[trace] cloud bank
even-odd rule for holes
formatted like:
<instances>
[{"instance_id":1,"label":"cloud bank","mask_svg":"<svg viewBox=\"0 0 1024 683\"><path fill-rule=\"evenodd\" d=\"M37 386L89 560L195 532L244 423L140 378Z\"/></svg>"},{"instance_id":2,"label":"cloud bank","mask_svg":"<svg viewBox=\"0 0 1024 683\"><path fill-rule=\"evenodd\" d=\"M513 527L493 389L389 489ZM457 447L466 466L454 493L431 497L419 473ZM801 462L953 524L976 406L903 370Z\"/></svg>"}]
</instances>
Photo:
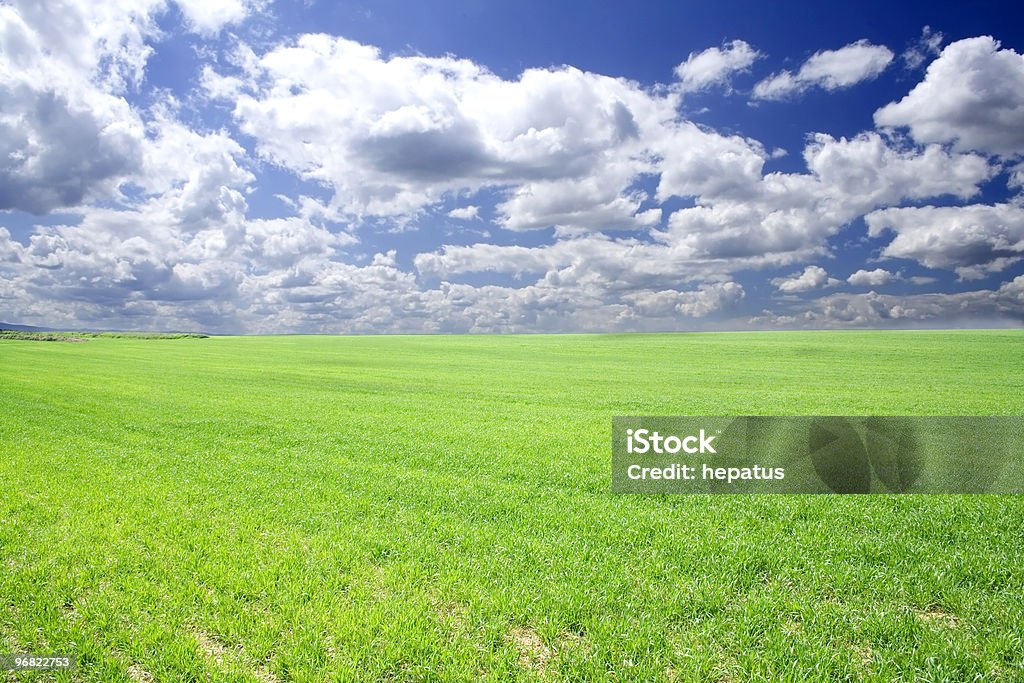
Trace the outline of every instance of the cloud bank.
<instances>
[{"instance_id":1,"label":"cloud bank","mask_svg":"<svg viewBox=\"0 0 1024 683\"><path fill-rule=\"evenodd\" d=\"M531 68L509 77L457 56L394 55L343 37L315 33L250 41L233 33L267 8L262 2L121 1L107 5L71 3L61 10L28 1L0 6L0 296L0 319L32 324L122 328L195 329L225 333L503 332L649 330L729 327L899 325L980 319L1013 324L1020 320L1024 224L1019 194L1024 140L1022 56L986 36L952 42L929 65L920 82L875 112L875 128L846 136L811 131L793 170L772 170L771 146L738 132L695 123L683 113L684 98L697 92L729 94L734 80L767 58L741 39L688 55L667 84L645 84L567 66ZM753 98L783 100L815 87L833 93L881 76L895 57L890 49L864 40L813 54L795 72L780 71L757 82ZM152 58L166 40L188 40L209 54L179 93L154 90L146 81ZM988 287L898 296L851 290L939 282L945 272L963 282L989 279ZM886 261L884 269L836 260L859 239L866 258ZM1001 176L1006 197L997 201L979 198ZM176 37L157 27L177 16Z\"/></svg>"}]
</instances>

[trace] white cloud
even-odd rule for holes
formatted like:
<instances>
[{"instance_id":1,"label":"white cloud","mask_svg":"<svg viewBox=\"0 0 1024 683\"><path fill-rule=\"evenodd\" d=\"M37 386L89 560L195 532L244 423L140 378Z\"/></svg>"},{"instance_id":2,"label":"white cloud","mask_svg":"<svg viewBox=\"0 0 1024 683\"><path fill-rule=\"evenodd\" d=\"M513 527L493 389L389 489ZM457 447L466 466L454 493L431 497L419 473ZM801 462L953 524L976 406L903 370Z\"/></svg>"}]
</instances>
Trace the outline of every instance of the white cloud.
<instances>
[{"instance_id":1,"label":"white cloud","mask_svg":"<svg viewBox=\"0 0 1024 683\"><path fill-rule=\"evenodd\" d=\"M696 197L697 207L676 212L657 239L687 249L695 258L722 258L779 252L790 262L819 253L823 239L863 212L906 199L948 194L970 197L992 173L982 157L948 154L937 146L921 150L892 148L876 133L838 140L820 135L804 150L811 174L761 174L767 151L755 140L723 135L679 119L677 96L652 94L633 83L567 68L525 71L517 80L505 80L468 61L450 58L382 57L375 49L341 39L309 35L246 61L239 75L235 114L243 131L253 136L261 156L309 178L329 185L335 193L330 206L338 218L380 217L402 221L440 201L448 193L471 193L485 187L502 188L506 198L496 206L497 223L509 230L532 230L553 226L567 230L644 230L660 226L663 216L658 204L674 196ZM823 53L808 62L806 72L829 87L850 83L852 68L839 68L847 62L864 64L862 53L876 54L885 49L859 42L846 51ZM654 202L635 186L646 175L658 178ZM236 91L216 85L217 93Z\"/></svg>"},{"instance_id":2,"label":"white cloud","mask_svg":"<svg viewBox=\"0 0 1024 683\"><path fill-rule=\"evenodd\" d=\"M500 224L508 230L531 230L555 226L563 228L603 229L637 229L657 224L661 216L661 209L641 210L641 205L647 198L645 192L627 191L638 169L637 164L628 159L609 159L607 163L592 169L583 177L532 181L523 183L508 193L508 198L496 206Z\"/></svg>"},{"instance_id":3,"label":"white cloud","mask_svg":"<svg viewBox=\"0 0 1024 683\"><path fill-rule=\"evenodd\" d=\"M944 37L943 33L939 31L933 31L930 26L925 25L922 30L920 38L903 52L901 56L908 69L917 69L927 60L939 54Z\"/></svg>"},{"instance_id":4,"label":"white cloud","mask_svg":"<svg viewBox=\"0 0 1024 683\"><path fill-rule=\"evenodd\" d=\"M799 81L792 72L785 70L765 78L757 83L752 92L753 99L772 100L781 100L795 93L802 92L807 86Z\"/></svg>"},{"instance_id":5,"label":"white cloud","mask_svg":"<svg viewBox=\"0 0 1024 683\"><path fill-rule=\"evenodd\" d=\"M264 0L174 0L183 14L189 27L195 32L208 37L216 34L228 25L240 23L253 12L263 8Z\"/></svg>"},{"instance_id":6,"label":"white cloud","mask_svg":"<svg viewBox=\"0 0 1024 683\"><path fill-rule=\"evenodd\" d=\"M1015 165L1009 168L1009 172L1008 187L1012 189L1024 190L1024 162Z\"/></svg>"},{"instance_id":7,"label":"white cloud","mask_svg":"<svg viewBox=\"0 0 1024 683\"><path fill-rule=\"evenodd\" d=\"M449 211L447 215L452 218L460 220L474 220L478 218L479 212L479 207L474 205L469 205L469 206L457 208Z\"/></svg>"},{"instance_id":8,"label":"white cloud","mask_svg":"<svg viewBox=\"0 0 1024 683\"><path fill-rule=\"evenodd\" d=\"M621 289L679 290L679 282L725 280L740 270L793 264L826 253L824 240L863 212L902 201L947 193L962 197L972 196L991 171L983 158L971 155L951 155L936 147L902 151L887 146L880 136L869 134L849 140L820 136L809 144L804 154L811 174L761 174L753 172L736 182L737 173L722 185L695 176L693 183L704 182L707 186L675 187L676 192L707 190L698 196L698 206L677 211L670 217L668 230L654 230L655 243L626 239L613 240L603 235L559 240L550 245L534 247L492 245L447 246L436 252L417 255L414 263L423 276L446 278L480 271L565 283L587 278L604 292ZM822 270L817 286L839 284ZM736 138L737 160L744 159L743 151L751 148ZM749 163L759 168L760 159L754 154ZM805 277L818 278L816 266Z\"/></svg>"},{"instance_id":9,"label":"white cloud","mask_svg":"<svg viewBox=\"0 0 1024 683\"><path fill-rule=\"evenodd\" d=\"M820 86L827 90L846 88L866 80L875 79L889 64L893 58L893 53L887 47L873 44L866 40L861 40L836 50L816 53L804 63L797 75L799 81Z\"/></svg>"},{"instance_id":10,"label":"white cloud","mask_svg":"<svg viewBox=\"0 0 1024 683\"><path fill-rule=\"evenodd\" d=\"M684 251L631 239L614 240L599 234L588 234L580 237L558 240L552 244L536 247L481 243L463 246L448 245L436 252L418 254L413 261L417 269L423 276L447 278L473 272L490 272L521 276L530 274L553 283L567 284L584 280L605 290L656 289L678 288L682 284L707 279L723 279L724 271L721 264L693 260Z\"/></svg>"},{"instance_id":11,"label":"white cloud","mask_svg":"<svg viewBox=\"0 0 1024 683\"><path fill-rule=\"evenodd\" d=\"M771 282L779 291L790 294L804 292L840 284L839 280L829 277L827 271L820 266L810 265L801 273L796 273L786 278L775 278Z\"/></svg>"},{"instance_id":12,"label":"white cloud","mask_svg":"<svg viewBox=\"0 0 1024 683\"><path fill-rule=\"evenodd\" d=\"M728 85L729 80L734 73L747 71L756 59L760 57L760 53L743 40L733 40L720 47L711 47L699 53L691 53L686 60L676 67L675 73L679 80L679 88L684 92L692 92L706 89L716 85Z\"/></svg>"},{"instance_id":13,"label":"white cloud","mask_svg":"<svg viewBox=\"0 0 1024 683\"><path fill-rule=\"evenodd\" d=\"M900 279L900 275L881 268L877 268L870 271L863 269L859 269L848 277L847 282L852 285L862 287L877 287L885 285Z\"/></svg>"},{"instance_id":14,"label":"white cloud","mask_svg":"<svg viewBox=\"0 0 1024 683\"><path fill-rule=\"evenodd\" d=\"M288 295L300 300L312 284L337 267L333 259L354 240L344 233L335 233L297 217L277 219L247 219L245 201L234 188L201 184L192 186L187 184L135 209L85 209L77 222L49 227L38 226L24 247L14 242L16 259L0 263L0 273L19 293L4 303L20 318L90 326L125 326L165 329L169 326L225 332L256 331L274 323L263 319L268 302L286 303ZM194 204L180 201L185 192L202 192L209 195ZM197 215L196 207L206 207L206 215ZM286 319L290 311L277 312Z\"/></svg>"},{"instance_id":15,"label":"white cloud","mask_svg":"<svg viewBox=\"0 0 1024 683\"><path fill-rule=\"evenodd\" d=\"M502 190L507 198L498 206L498 222L509 230L530 230L555 226L571 229L643 229L659 222L660 213L634 185L645 175L659 175L658 200L673 193L722 193L732 186L758 180L765 152L757 142L718 134L678 118L679 92L649 92L635 83L570 68L529 69L514 80L502 79L472 62L446 57L382 57L375 48L322 35L307 35L247 62L236 75L226 76L206 70L203 81L212 96L233 98L238 126L254 139L261 157L334 189L331 205L343 216L403 219L420 213L449 193L473 192L488 187Z\"/></svg>"},{"instance_id":16,"label":"white cloud","mask_svg":"<svg viewBox=\"0 0 1024 683\"><path fill-rule=\"evenodd\" d=\"M1024 56L1010 49L1001 49L998 41L988 36L959 40L947 46L936 60L929 65L924 79L899 101L880 108L874 115L876 125L884 127L907 127L915 140L922 143L952 143L955 150L972 150L1008 156L1024 154Z\"/></svg>"},{"instance_id":17,"label":"white cloud","mask_svg":"<svg viewBox=\"0 0 1024 683\"><path fill-rule=\"evenodd\" d=\"M878 133L864 133L851 139L815 134L805 149L804 157L809 168L824 186L828 188L840 199L861 205L896 203L901 199L920 199L948 195L965 200L977 194L980 185L998 171L979 155L949 153L937 145L930 145L921 149L901 147L898 139L893 147Z\"/></svg>"},{"instance_id":18,"label":"white cloud","mask_svg":"<svg viewBox=\"0 0 1024 683\"><path fill-rule=\"evenodd\" d=\"M143 41L149 30L146 7L112 3L94 19L88 19L85 8L75 3L58 9L51 4L34 2L0 6L0 155L0 208L42 213L63 206L73 206L93 198L111 196L120 182L141 167L144 127L139 117L116 91L137 80L150 51Z\"/></svg>"},{"instance_id":19,"label":"white cloud","mask_svg":"<svg viewBox=\"0 0 1024 683\"><path fill-rule=\"evenodd\" d=\"M905 327L947 327L952 325L973 326L1019 326L1024 320L1024 276L1019 276L994 290L978 290L947 294L939 293L893 296L873 292L858 294L833 294L808 302L800 302L800 307L780 312L765 311L762 315L751 319L750 323L756 326L822 328Z\"/></svg>"},{"instance_id":20,"label":"white cloud","mask_svg":"<svg viewBox=\"0 0 1024 683\"><path fill-rule=\"evenodd\" d=\"M350 217L374 216L391 217L411 216L438 202L445 193L489 187L520 188L506 206L505 224L517 230L563 215L588 217L571 206L549 211L546 186L555 194L579 181L584 205L595 199L609 208L596 211L595 220L630 219L628 189L637 175L651 168L643 141L675 119L676 95L653 96L632 83L569 68L527 70L516 80L504 80L472 62L452 58L404 57L383 58L375 48L322 35L303 35L293 44L270 50L228 84L216 74L208 72L205 80L214 96L237 92L234 113L243 132L254 137L260 156L334 190L333 206Z\"/></svg>"},{"instance_id":21,"label":"white cloud","mask_svg":"<svg viewBox=\"0 0 1024 683\"><path fill-rule=\"evenodd\" d=\"M703 130L694 124L688 122L680 124L653 146L663 159L656 197L661 202L673 196L732 197L746 196L762 179L762 170L767 154L758 142L738 136L727 136Z\"/></svg>"},{"instance_id":22,"label":"white cloud","mask_svg":"<svg viewBox=\"0 0 1024 683\"><path fill-rule=\"evenodd\" d=\"M179 205L182 213L203 213L202 201L209 201L211 194L216 195L221 187L242 188L255 179L254 175L244 167L245 150L223 131L201 134L176 119L171 112L159 109L154 112L148 127L150 136L143 148L143 157L140 172L129 179L151 195L167 195L178 188L182 188Z\"/></svg>"},{"instance_id":23,"label":"white cloud","mask_svg":"<svg viewBox=\"0 0 1024 683\"><path fill-rule=\"evenodd\" d=\"M783 71L766 78L755 85L752 96L756 99L781 100L816 86L831 91L847 88L864 81L873 79L883 72L894 58L893 52L884 46L875 45L866 40L860 40L835 50L819 51L807 59L797 72Z\"/></svg>"},{"instance_id":24,"label":"white cloud","mask_svg":"<svg viewBox=\"0 0 1024 683\"><path fill-rule=\"evenodd\" d=\"M0 263L6 262L9 263L16 263L20 261L23 248L20 243L12 239L9 231L0 225Z\"/></svg>"},{"instance_id":25,"label":"white cloud","mask_svg":"<svg viewBox=\"0 0 1024 683\"><path fill-rule=\"evenodd\" d=\"M17 0L0 6L0 52L14 68L2 70L5 77L24 75L43 75L47 78L36 83L40 90L50 87L60 90L98 85L102 90L118 93L141 82L145 66L153 50L148 42L158 34L154 17L165 9L164 0L113 0L99 4L88 0L69 0L59 3Z\"/></svg>"},{"instance_id":26,"label":"white cloud","mask_svg":"<svg viewBox=\"0 0 1024 683\"><path fill-rule=\"evenodd\" d=\"M1024 208L1014 204L976 205L957 207L914 207L890 208L869 213L865 217L870 235L877 236L888 230L896 233L895 239L881 252L885 257L914 259L926 267L952 269L964 279L975 279L991 272L998 272L1019 261L1024 255Z\"/></svg>"},{"instance_id":27,"label":"white cloud","mask_svg":"<svg viewBox=\"0 0 1024 683\"><path fill-rule=\"evenodd\" d=\"M153 150L143 115L128 103L126 94L140 87L153 43L161 37L155 19L168 9L164 0L115 0L99 3L76 0L60 3L20 1L0 6L0 126L0 209L18 209L38 214L104 199L119 199L120 186L132 179L151 186ZM205 0L181 4L183 12L203 29L241 18L251 3ZM151 130L165 128L171 114L158 112ZM169 159L164 170L179 164L177 160Z\"/></svg>"},{"instance_id":28,"label":"white cloud","mask_svg":"<svg viewBox=\"0 0 1024 683\"><path fill-rule=\"evenodd\" d=\"M564 228L585 228L601 230L640 229L658 224L661 217L661 208L654 208L641 211L641 204L647 198L644 193L621 194L625 181L616 182L617 178L599 171L590 177L578 180L543 181L526 183L516 188L508 199L497 206L501 218L500 225L509 230L529 230L554 226Z\"/></svg>"},{"instance_id":29,"label":"white cloud","mask_svg":"<svg viewBox=\"0 0 1024 683\"><path fill-rule=\"evenodd\" d=\"M878 207L895 205L906 199L923 199L946 194L965 199L977 194L979 185L994 174L984 158L976 155L950 154L937 146L903 150L890 146L875 132L849 139L817 134L803 151L809 174L772 173L732 185L712 186L713 194L699 196L697 206L676 211L669 217L667 230L653 233L658 240L690 254L691 258L732 260L737 266L756 256L766 265L786 265L822 254L825 240L859 216Z\"/></svg>"},{"instance_id":30,"label":"white cloud","mask_svg":"<svg viewBox=\"0 0 1024 683\"><path fill-rule=\"evenodd\" d=\"M691 291L663 290L644 290L626 295L622 298L632 304L634 314L644 318L670 318L680 315L687 317L700 318L735 304L744 298L745 292L742 286L735 282L730 281L722 283L712 283Z\"/></svg>"}]
</instances>

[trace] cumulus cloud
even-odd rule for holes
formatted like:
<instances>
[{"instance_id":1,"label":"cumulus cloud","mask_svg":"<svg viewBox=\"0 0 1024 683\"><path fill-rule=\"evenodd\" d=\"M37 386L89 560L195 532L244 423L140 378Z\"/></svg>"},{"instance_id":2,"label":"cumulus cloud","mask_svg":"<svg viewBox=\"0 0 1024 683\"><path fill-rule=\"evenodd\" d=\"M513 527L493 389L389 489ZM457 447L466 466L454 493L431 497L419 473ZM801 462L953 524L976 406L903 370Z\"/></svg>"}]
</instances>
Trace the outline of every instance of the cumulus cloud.
<instances>
[{"instance_id":1,"label":"cumulus cloud","mask_svg":"<svg viewBox=\"0 0 1024 683\"><path fill-rule=\"evenodd\" d=\"M119 93L141 82L146 63L153 52L150 42L159 33L154 18L166 9L164 0L113 0L100 6L89 0L68 0L62 3L36 2L32 0L15 0L0 6L0 38L4 47L2 54L14 68L3 72L6 77L24 75L17 73L26 69L30 75L44 75L49 78L38 83L39 88L54 87L65 90L83 78L87 83L78 83L79 87L95 84L105 91Z\"/></svg>"},{"instance_id":2,"label":"cumulus cloud","mask_svg":"<svg viewBox=\"0 0 1024 683\"><path fill-rule=\"evenodd\" d=\"M605 290L656 289L677 288L684 284L705 279L722 279L728 269L712 261L698 262L684 252L634 239L612 239L603 235L592 234L574 238L559 240L551 244L535 247L483 243L461 246L448 245L437 251L417 255L414 260L417 270L426 277L450 278L469 273L497 273L517 276L532 275L559 284L586 281Z\"/></svg>"},{"instance_id":3,"label":"cumulus cloud","mask_svg":"<svg viewBox=\"0 0 1024 683\"><path fill-rule=\"evenodd\" d=\"M781 312L766 311L750 320L753 326L823 328L908 327L963 325L961 326L1019 326L1024 319L1024 276L1019 276L993 290L975 290L949 294L937 293L895 296L872 292L861 294L833 294L808 302L800 302L804 308Z\"/></svg>"},{"instance_id":4,"label":"cumulus cloud","mask_svg":"<svg viewBox=\"0 0 1024 683\"><path fill-rule=\"evenodd\" d=\"M622 297L633 305L634 313L645 318L653 318L672 317L678 314L687 317L700 318L726 307L732 306L744 298L745 292L742 286L735 282L712 283L691 291L664 290L658 291L647 290L631 293Z\"/></svg>"},{"instance_id":5,"label":"cumulus cloud","mask_svg":"<svg viewBox=\"0 0 1024 683\"><path fill-rule=\"evenodd\" d=\"M889 208L870 213L865 216L870 235L877 236L886 231L895 232L895 238L883 249L882 256L912 259L930 268L952 269L963 279L977 279L989 273L1001 271L1024 258L1024 207L1008 203L989 205L978 204L956 207L915 207Z\"/></svg>"},{"instance_id":6,"label":"cumulus cloud","mask_svg":"<svg viewBox=\"0 0 1024 683\"><path fill-rule=\"evenodd\" d=\"M826 239L865 211L905 200L947 194L967 199L993 171L981 156L949 154L937 146L921 149L896 149L875 133L850 139L819 136L810 142L804 154L810 173L761 175L757 150L742 139L717 138L716 142L733 144L737 155L718 154L727 178L718 184L700 174L667 192L697 192L697 206L672 213L666 230L652 230L653 242L629 238L613 239L601 234L557 240L551 244L534 247L482 243L464 246L448 245L435 252L418 254L414 261L422 277L447 279L470 273L503 274L565 287L585 280L605 298L625 290L684 291L681 282L728 281L738 271L791 264L826 253ZM840 284L819 267L813 265L804 273L795 273L783 287L788 292ZM750 167L745 179L735 170Z\"/></svg>"},{"instance_id":7,"label":"cumulus cloud","mask_svg":"<svg viewBox=\"0 0 1024 683\"><path fill-rule=\"evenodd\" d=\"M509 230L531 230L554 226L573 229L644 229L659 222L661 213L635 185L644 175L660 175L659 200L667 194L708 192L756 179L765 154L758 143L735 136L724 136L680 119L678 91L657 93L632 82L570 68L528 69L515 79L503 79L472 62L448 57L383 57L376 48L322 35L307 35L246 62L234 76L207 71L203 79L211 96L230 98L240 129L252 137L261 157L333 189L332 207L354 220L366 217L400 218L417 215L449 193L501 189L507 198L498 205L498 223ZM744 49L735 43L728 54L738 56Z\"/></svg>"},{"instance_id":8,"label":"cumulus cloud","mask_svg":"<svg viewBox=\"0 0 1024 683\"><path fill-rule=\"evenodd\" d=\"M824 187L829 188L837 197L850 198L859 197L862 205L893 203L902 198L919 199L948 195L960 199L967 199L978 193L980 185L997 171L980 155L949 153L936 144L919 149L889 144L880 134L864 133L849 139L814 134L803 155L808 167Z\"/></svg>"},{"instance_id":9,"label":"cumulus cloud","mask_svg":"<svg viewBox=\"0 0 1024 683\"><path fill-rule=\"evenodd\" d=\"M642 139L675 118L676 96L653 96L630 82L569 68L527 70L516 80L504 80L472 62L448 57L383 57L375 48L323 35L307 35L258 57L250 72L237 75L242 84L234 101L234 113L242 131L254 139L261 157L334 189L333 206L349 216L412 216L438 201L447 192L505 186L521 189L506 205L504 219L512 229L524 229L552 215L551 221L578 213L571 201L551 212L548 194L589 177L594 169L602 169L579 199L585 209L595 197L608 207L594 216L601 223L610 215L629 218L627 189L636 175L650 168ZM217 96L232 91L213 75L208 75Z\"/></svg>"},{"instance_id":10,"label":"cumulus cloud","mask_svg":"<svg viewBox=\"0 0 1024 683\"><path fill-rule=\"evenodd\" d=\"M882 127L907 127L915 140L922 143L951 143L957 151L973 150L1007 156L1024 154L1024 56L1011 49L1000 49L1000 43L990 36L983 36L957 41L947 46L938 58L929 65L924 79L899 101L880 108L874 115L875 124Z\"/></svg>"},{"instance_id":11,"label":"cumulus cloud","mask_svg":"<svg viewBox=\"0 0 1024 683\"><path fill-rule=\"evenodd\" d=\"M829 277L827 272L824 268L814 265L809 265L800 273L795 273L788 277L771 279L771 283L780 291L788 294L804 292L840 284L839 280Z\"/></svg>"},{"instance_id":12,"label":"cumulus cloud","mask_svg":"<svg viewBox=\"0 0 1024 683\"><path fill-rule=\"evenodd\" d=\"M1 83L0 97L5 103L0 117L0 209L15 209L41 214L60 207L77 205L87 200L113 195L122 180L141 168L143 126L121 100L96 93L62 93L41 91L19 84ZM103 107L91 106L81 100L102 100Z\"/></svg>"},{"instance_id":13,"label":"cumulus cloud","mask_svg":"<svg viewBox=\"0 0 1024 683\"><path fill-rule=\"evenodd\" d=\"M803 152L809 173L750 173L747 183L712 185L712 194L698 196L698 206L678 210L669 217L667 230L654 232L655 238L697 258L739 260L758 257L763 265L784 265L808 259L823 252L824 241L857 217L876 208L896 204L904 200L949 195L964 199L974 196L994 171L979 155L949 153L936 145L921 149L899 149L888 144L878 133L867 133L848 139L815 134ZM733 172L730 177L734 182L738 174Z\"/></svg>"},{"instance_id":14,"label":"cumulus cloud","mask_svg":"<svg viewBox=\"0 0 1024 683\"><path fill-rule=\"evenodd\" d=\"M752 96L756 99L769 100L780 100L799 94L812 87L821 87L829 92L850 87L858 83L876 78L893 61L894 55L887 47L873 44L866 40L860 40L835 50L819 51L807 59L796 73L786 70L773 74L755 85Z\"/></svg>"},{"instance_id":15,"label":"cumulus cloud","mask_svg":"<svg viewBox=\"0 0 1024 683\"><path fill-rule=\"evenodd\" d=\"M625 192L625 188L631 180L616 172L617 168L613 165L605 169L597 169L587 178L529 182L518 186L507 200L498 204L497 209L501 217L499 223L508 230L532 230L551 226L600 230L615 229L638 229L658 224L661 217L661 208L641 209L641 205L648 198L644 192Z\"/></svg>"},{"instance_id":16,"label":"cumulus cloud","mask_svg":"<svg viewBox=\"0 0 1024 683\"><path fill-rule=\"evenodd\" d=\"M1009 168L1009 172L1008 187L1019 190L1024 190L1024 163L1019 163Z\"/></svg>"},{"instance_id":17,"label":"cumulus cloud","mask_svg":"<svg viewBox=\"0 0 1024 683\"><path fill-rule=\"evenodd\" d=\"M114 93L128 82L137 80L149 52L145 44L147 8L124 8L124 14L96 23L88 21L83 7L75 5L58 9L47 3L20 3L16 6L0 5L0 160L0 209L19 209L37 214L113 194L120 181L141 167L144 128L140 119L123 98Z\"/></svg>"},{"instance_id":18,"label":"cumulus cloud","mask_svg":"<svg viewBox=\"0 0 1024 683\"><path fill-rule=\"evenodd\" d=\"M267 301L284 302L283 290L300 297L308 283L334 269L333 259L354 240L343 233L336 233L297 217L274 219L246 219L244 199L230 188L207 186L204 191L211 196L205 216L181 210L181 194L200 189L186 186L134 209L89 209L81 211L78 222L37 228L24 246L14 241L14 262L0 263L0 274L20 292L5 303L21 318L45 320L48 315L56 322L65 319L92 326L116 325L132 320L133 326L163 329L173 322L174 326L228 332L250 331L264 324L253 311L264 310Z\"/></svg>"},{"instance_id":19,"label":"cumulus cloud","mask_svg":"<svg viewBox=\"0 0 1024 683\"><path fill-rule=\"evenodd\" d=\"M145 177L145 159L149 153L145 119L126 99L126 92L140 86L153 43L160 36L155 19L168 9L163 0L119 0L101 4L77 0L61 3L19 1L0 6L0 124L0 210L16 209L38 214L93 201L118 197L123 182ZM181 1L182 12L197 29L212 30L244 17L252 3L235 0L204 0L200 3Z\"/></svg>"},{"instance_id":20,"label":"cumulus cloud","mask_svg":"<svg viewBox=\"0 0 1024 683\"><path fill-rule=\"evenodd\" d=\"M663 160L656 195L660 202L675 196L714 197L746 197L762 178L762 169L767 155L762 145L754 140L736 135L729 136L710 133L689 122L678 124L671 134L664 136L655 146Z\"/></svg>"},{"instance_id":21,"label":"cumulus cloud","mask_svg":"<svg viewBox=\"0 0 1024 683\"><path fill-rule=\"evenodd\" d=\"M195 32L205 36L211 36L216 34L228 25L240 23L253 12L261 9L265 3L263 0L175 0L185 18L187 23Z\"/></svg>"},{"instance_id":22,"label":"cumulus cloud","mask_svg":"<svg viewBox=\"0 0 1024 683\"><path fill-rule=\"evenodd\" d=\"M848 277L847 282L852 285L862 287L877 287L885 285L900 279L900 275L881 268L877 268L872 270L860 269L855 272Z\"/></svg>"},{"instance_id":23,"label":"cumulus cloud","mask_svg":"<svg viewBox=\"0 0 1024 683\"><path fill-rule=\"evenodd\" d=\"M474 205L471 205L454 209L448 212L447 216L460 220L474 220L478 218L479 212L479 207Z\"/></svg>"},{"instance_id":24,"label":"cumulus cloud","mask_svg":"<svg viewBox=\"0 0 1024 683\"><path fill-rule=\"evenodd\" d=\"M790 262L815 254L824 239L862 212L908 198L972 195L991 172L983 157L949 154L937 146L919 150L894 148L873 132L848 140L819 136L804 150L811 174L761 174L768 154L758 141L701 128L679 117L677 95L649 93L634 83L567 68L525 71L517 80L504 80L472 62L452 58L384 57L373 47L320 35L309 35L244 62L234 100L234 116L265 158L334 190L331 206L340 218L379 217L397 219L417 215L449 193L474 192L486 187L503 188L505 199L496 205L497 223L508 230L534 230L551 226L573 230L647 230L659 228L665 218L659 204L675 196L696 198L697 207L672 213L665 231L655 230L655 237L705 259L782 252ZM843 59L862 64L860 55L886 49L857 42L848 52L822 53L807 63L805 73L831 87L853 82ZM658 178L654 198L635 187L645 175ZM216 93L236 92L217 86Z\"/></svg>"},{"instance_id":25,"label":"cumulus cloud","mask_svg":"<svg viewBox=\"0 0 1024 683\"><path fill-rule=\"evenodd\" d=\"M675 73L679 81L678 87L684 92L700 91L718 85L728 86L732 74L746 71L762 55L743 40L734 40L719 47L712 47L698 53L690 53L687 59L675 68Z\"/></svg>"}]
</instances>

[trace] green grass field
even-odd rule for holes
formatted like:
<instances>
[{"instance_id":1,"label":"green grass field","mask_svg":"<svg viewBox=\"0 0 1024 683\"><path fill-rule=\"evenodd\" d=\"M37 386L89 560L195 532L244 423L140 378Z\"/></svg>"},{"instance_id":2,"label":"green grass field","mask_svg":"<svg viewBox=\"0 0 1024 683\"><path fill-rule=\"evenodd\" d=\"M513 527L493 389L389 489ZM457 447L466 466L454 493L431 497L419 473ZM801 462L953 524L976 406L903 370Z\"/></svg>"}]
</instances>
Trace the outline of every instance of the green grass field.
<instances>
[{"instance_id":1,"label":"green grass field","mask_svg":"<svg viewBox=\"0 0 1024 683\"><path fill-rule=\"evenodd\" d=\"M10 673L11 680L165 681L586 680L774 681L819 680L1024 681L1024 498L993 496L623 496L610 494L610 439L612 415L765 414L1024 415L1024 332L985 332L840 332L593 336L269 337L161 340L97 338L79 344L0 340L0 652L75 653L78 670L63 674Z\"/></svg>"}]
</instances>

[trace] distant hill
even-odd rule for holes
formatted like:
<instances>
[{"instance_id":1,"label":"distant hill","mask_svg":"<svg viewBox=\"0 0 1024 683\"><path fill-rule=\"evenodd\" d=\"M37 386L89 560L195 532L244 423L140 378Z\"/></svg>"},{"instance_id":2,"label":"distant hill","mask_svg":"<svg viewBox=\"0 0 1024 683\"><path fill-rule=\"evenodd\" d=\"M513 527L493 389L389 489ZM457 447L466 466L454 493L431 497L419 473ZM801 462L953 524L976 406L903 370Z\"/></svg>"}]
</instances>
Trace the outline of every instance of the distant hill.
<instances>
[{"instance_id":1,"label":"distant hill","mask_svg":"<svg viewBox=\"0 0 1024 683\"><path fill-rule=\"evenodd\" d=\"M79 331L42 331L37 329L23 330L6 330L0 329L0 340L41 341L74 342L80 342L95 338L134 339L141 340L166 339L199 339L208 338L208 335L200 333L158 332L113 332L107 331L101 332Z\"/></svg>"},{"instance_id":2,"label":"distant hill","mask_svg":"<svg viewBox=\"0 0 1024 683\"><path fill-rule=\"evenodd\" d=\"M15 324L0 321L0 340L59 341L71 341L78 342L97 337L138 339L187 339L206 338L210 336L203 333L187 332L142 332L80 329L74 330Z\"/></svg>"},{"instance_id":3,"label":"distant hill","mask_svg":"<svg viewBox=\"0 0 1024 683\"><path fill-rule=\"evenodd\" d=\"M24 331L31 332L52 332L57 330L54 328L38 327L34 326L13 324L13 323L0 322L0 330Z\"/></svg>"},{"instance_id":4,"label":"distant hill","mask_svg":"<svg viewBox=\"0 0 1024 683\"><path fill-rule=\"evenodd\" d=\"M110 330L87 328L53 328L7 323L0 321L0 332L24 332L29 334L38 333L64 338L68 336L91 337L132 338L151 339L206 338L208 334L197 332L173 331L134 331ZM4 335L5 338L16 338L11 335Z\"/></svg>"}]
</instances>

